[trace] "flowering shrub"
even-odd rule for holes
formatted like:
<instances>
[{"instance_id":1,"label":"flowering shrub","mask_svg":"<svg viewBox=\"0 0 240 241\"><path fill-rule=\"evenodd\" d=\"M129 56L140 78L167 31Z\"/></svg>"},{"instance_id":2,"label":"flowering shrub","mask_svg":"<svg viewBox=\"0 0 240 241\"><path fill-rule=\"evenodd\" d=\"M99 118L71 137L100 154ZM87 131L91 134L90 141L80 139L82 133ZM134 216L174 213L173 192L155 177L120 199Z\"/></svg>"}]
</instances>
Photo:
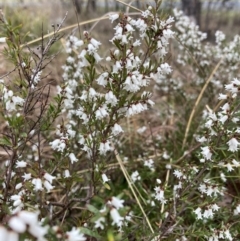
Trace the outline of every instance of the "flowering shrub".
<instances>
[{"instance_id":1,"label":"flowering shrub","mask_svg":"<svg viewBox=\"0 0 240 241\"><path fill-rule=\"evenodd\" d=\"M5 57L14 64L14 70L2 78L0 84L1 96L2 130L0 138L1 153L3 153L0 178L1 184L0 235L2 240L67 240L71 241L92 240L235 240L239 237L239 221L240 205L238 191L238 168L240 164L238 159L239 141L239 106L238 93L240 89L240 82L238 78L239 50L239 36L229 43L219 30L216 34L216 43L204 43L206 35L181 12L174 10L174 17L162 17L159 13L161 3L156 1L155 6L148 6L147 10L140 12L140 18L134 18L124 13L109 14L109 19L114 25L114 33L110 41L112 46L107 55L103 55L101 50L105 47L87 31L83 32L81 40L72 35L68 37L65 47L67 55L63 71L63 79L56 89L46 79L46 68L54 57L48 51L61 36L59 32L62 23L55 28L53 37L40 45L40 56L29 47L27 52L21 46L22 40L19 28L15 28L1 15L1 21L7 46L4 51ZM166 130L155 134L151 125L136 128L130 123L137 115L149 122L146 112L159 117L164 124L157 128ZM168 62L170 38L172 42L173 59L172 68ZM192 112L182 106L181 102L191 104ZM190 80L185 83L186 71ZM191 117L195 115L197 107L199 115L195 118ZM194 91L190 94L189 85Z\"/></svg>"}]
</instances>

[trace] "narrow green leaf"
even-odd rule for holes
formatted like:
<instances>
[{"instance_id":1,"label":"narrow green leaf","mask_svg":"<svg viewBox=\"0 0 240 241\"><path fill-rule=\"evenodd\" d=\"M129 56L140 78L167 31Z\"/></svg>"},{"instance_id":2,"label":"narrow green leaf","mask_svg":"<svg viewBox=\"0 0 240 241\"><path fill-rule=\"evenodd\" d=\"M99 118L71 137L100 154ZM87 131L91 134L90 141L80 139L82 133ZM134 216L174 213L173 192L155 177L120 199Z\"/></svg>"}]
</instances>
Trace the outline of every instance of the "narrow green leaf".
<instances>
[{"instance_id":1,"label":"narrow green leaf","mask_svg":"<svg viewBox=\"0 0 240 241\"><path fill-rule=\"evenodd\" d=\"M94 238L101 239L102 238L99 234L88 229L84 227L80 227L80 231L84 234L85 234L91 237L96 237Z\"/></svg>"},{"instance_id":2,"label":"narrow green leaf","mask_svg":"<svg viewBox=\"0 0 240 241\"><path fill-rule=\"evenodd\" d=\"M87 209L91 212L96 214L99 213L99 210L92 205L88 204L87 207Z\"/></svg>"}]
</instances>

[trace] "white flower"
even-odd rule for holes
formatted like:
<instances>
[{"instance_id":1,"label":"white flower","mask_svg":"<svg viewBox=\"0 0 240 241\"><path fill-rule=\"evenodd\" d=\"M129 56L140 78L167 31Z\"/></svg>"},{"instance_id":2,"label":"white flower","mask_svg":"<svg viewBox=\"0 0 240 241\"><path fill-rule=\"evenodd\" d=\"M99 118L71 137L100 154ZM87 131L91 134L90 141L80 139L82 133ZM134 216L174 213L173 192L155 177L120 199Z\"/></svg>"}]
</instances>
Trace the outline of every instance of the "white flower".
<instances>
[{"instance_id":1,"label":"white flower","mask_svg":"<svg viewBox=\"0 0 240 241\"><path fill-rule=\"evenodd\" d=\"M218 99L221 100L227 99L227 95L225 95L220 93Z\"/></svg>"},{"instance_id":2,"label":"white flower","mask_svg":"<svg viewBox=\"0 0 240 241\"><path fill-rule=\"evenodd\" d=\"M44 236L47 232L48 230L47 226L43 227L38 224L32 224L34 225L30 225L28 230L30 234L32 234L35 238L36 236L37 240L41 241L45 241Z\"/></svg>"},{"instance_id":3,"label":"white flower","mask_svg":"<svg viewBox=\"0 0 240 241\"><path fill-rule=\"evenodd\" d=\"M71 177L69 170L64 170L64 175L63 173L64 177L65 178Z\"/></svg>"},{"instance_id":4,"label":"white flower","mask_svg":"<svg viewBox=\"0 0 240 241\"><path fill-rule=\"evenodd\" d=\"M138 171L136 171L132 173L131 176L132 181L135 182L138 180L142 179L141 178Z\"/></svg>"},{"instance_id":5,"label":"white flower","mask_svg":"<svg viewBox=\"0 0 240 241\"><path fill-rule=\"evenodd\" d=\"M138 133L141 134L144 132L146 132L144 131L148 128L145 126L142 127L138 129L137 130Z\"/></svg>"},{"instance_id":6,"label":"white flower","mask_svg":"<svg viewBox=\"0 0 240 241\"><path fill-rule=\"evenodd\" d=\"M236 138L231 138L233 139L230 139L227 143L229 147L228 150L232 152L236 152L238 149L239 142L238 142Z\"/></svg>"},{"instance_id":7,"label":"white flower","mask_svg":"<svg viewBox=\"0 0 240 241\"><path fill-rule=\"evenodd\" d=\"M111 104L111 106L115 106L118 102L118 100L115 95L114 95L112 91L109 91L109 92L105 94L106 104Z\"/></svg>"},{"instance_id":8,"label":"white flower","mask_svg":"<svg viewBox=\"0 0 240 241\"><path fill-rule=\"evenodd\" d=\"M225 238L231 241L232 239L233 241L232 235L230 233L229 229L226 229L224 232Z\"/></svg>"},{"instance_id":9,"label":"white flower","mask_svg":"<svg viewBox=\"0 0 240 241\"><path fill-rule=\"evenodd\" d=\"M199 206L195 211L194 209L194 213L197 215L197 219L202 219L202 216L201 209Z\"/></svg>"},{"instance_id":10,"label":"white flower","mask_svg":"<svg viewBox=\"0 0 240 241\"><path fill-rule=\"evenodd\" d=\"M95 48L100 48L98 47L102 44L100 42L93 38L92 37L90 41L91 43Z\"/></svg>"},{"instance_id":11,"label":"white flower","mask_svg":"<svg viewBox=\"0 0 240 241\"><path fill-rule=\"evenodd\" d=\"M6 41L6 37L1 37L0 39L0 43L5 43Z\"/></svg>"},{"instance_id":12,"label":"white flower","mask_svg":"<svg viewBox=\"0 0 240 241\"><path fill-rule=\"evenodd\" d=\"M234 170L233 166L229 163L228 162L226 166L228 171L229 172L230 172Z\"/></svg>"},{"instance_id":13,"label":"white flower","mask_svg":"<svg viewBox=\"0 0 240 241\"><path fill-rule=\"evenodd\" d=\"M9 240L8 237L9 232L5 227L1 225L0 227L0 231L1 241L8 241ZM18 241L18 236L16 240Z\"/></svg>"},{"instance_id":14,"label":"white flower","mask_svg":"<svg viewBox=\"0 0 240 241\"><path fill-rule=\"evenodd\" d=\"M49 182L52 183L52 182L56 177L53 176L48 173L45 173L43 177Z\"/></svg>"},{"instance_id":15,"label":"white flower","mask_svg":"<svg viewBox=\"0 0 240 241\"><path fill-rule=\"evenodd\" d=\"M63 139L59 140L61 139L55 139L54 141L49 143L51 146L53 150L57 150L57 151L61 152L65 149L66 145L65 141Z\"/></svg>"},{"instance_id":16,"label":"white flower","mask_svg":"<svg viewBox=\"0 0 240 241\"><path fill-rule=\"evenodd\" d=\"M202 152L203 157L207 160L211 160L212 154L208 146L204 147L201 147L202 151L201 154Z\"/></svg>"},{"instance_id":17,"label":"white flower","mask_svg":"<svg viewBox=\"0 0 240 241\"><path fill-rule=\"evenodd\" d=\"M17 190L21 188L22 187L22 183L18 183L15 187Z\"/></svg>"},{"instance_id":18,"label":"white flower","mask_svg":"<svg viewBox=\"0 0 240 241\"><path fill-rule=\"evenodd\" d=\"M213 204L212 207L213 211L217 211L221 208L216 204Z\"/></svg>"},{"instance_id":19,"label":"white flower","mask_svg":"<svg viewBox=\"0 0 240 241\"><path fill-rule=\"evenodd\" d=\"M234 215L238 215L240 212L240 204L238 204L238 205L234 210Z\"/></svg>"},{"instance_id":20,"label":"white flower","mask_svg":"<svg viewBox=\"0 0 240 241\"><path fill-rule=\"evenodd\" d=\"M160 187L159 186L154 188L155 192L155 197L154 195L155 199L156 199L160 201L162 203L166 203L167 202L165 198L164 197L164 190Z\"/></svg>"},{"instance_id":21,"label":"white flower","mask_svg":"<svg viewBox=\"0 0 240 241\"><path fill-rule=\"evenodd\" d=\"M234 159L233 158L232 162L235 167L239 167L240 165L240 163Z\"/></svg>"},{"instance_id":22,"label":"white flower","mask_svg":"<svg viewBox=\"0 0 240 241\"><path fill-rule=\"evenodd\" d=\"M14 201L13 205L14 207L19 206L23 206L22 202L22 198L21 195L13 195L9 198Z\"/></svg>"},{"instance_id":23,"label":"white flower","mask_svg":"<svg viewBox=\"0 0 240 241\"><path fill-rule=\"evenodd\" d=\"M24 161L18 161L17 160L16 165L17 168L22 167L26 167L27 165L28 164Z\"/></svg>"},{"instance_id":24,"label":"white flower","mask_svg":"<svg viewBox=\"0 0 240 241\"><path fill-rule=\"evenodd\" d=\"M8 222L9 227L14 231L18 233L22 233L26 231L26 225L19 217L15 216L13 216L13 218L12 216Z\"/></svg>"},{"instance_id":25,"label":"white flower","mask_svg":"<svg viewBox=\"0 0 240 241\"><path fill-rule=\"evenodd\" d=\"M166 75L171 73L172 71L172 70L168 63L163 63L165 64L161 64L159 69L162 74Z\"/></svg>"},{"instance_id":26,"label":"white flower","mask_svg":"<svg viewBox=\"0 0 240 241\"><path fill-rule=\"evenodd\" d=\"M11 231L9 233L8 231L7 238L6 237L5 241L11 241L9 240L14 241L19 241L19 237L18 233Z\"/></svg>"},{"instance_id":27,"label":"white flower","mask_svg":"<svg viewBox=\"0 0 240 241\"><path fill-rule=\"evenodd\" d=\"M28 173L24 173L24 175L22 176L24 179L24 181L31 179L31 173L27 174Z\"/></svg>"},{"instance_id":28,"label":"white flower","mask_svg":"<svg viewBox=\"0 0 240 241\"><path fill-rule=\"evenodd\" d=\"M107 79L109 74L106 72L105 72L101 74L96 81L97 81L98 84L104 86L104 88L107 84Z\"/></svg>"},{"instance_id":29,"label":"white flower","mask_svg":"<svg viewBox=\"0 0 240 241\"><path fill-rule=\"evenodd\" d=\"M104 183L110 181L110 180L104 172L102 175L103 184Z\"/></svg>"},{"instance_id":30,"label":"white flower","mask_svg":"<svg viewBox=\"0 0 240 241\"><path fill-rule=\"evenodd\" d=\"M110 19L112 24L113 22L114 21L119 18L119 14L109 14L109 21Z\"/></svg>"},{"instance_id":31,"label":"white flower","mask_svg":"<svg viewBox=\"0 0 240 241\"><path fill-rule=\"evenodd\" d=\"M119 227L121 227L123 223L124 218L120 216L119 212L116 210L118 209L112 208L110 211L111 218L113 219L113 224L112 222L113 226L115 224Z\"/></svg>"},{"instance_id":32,"label":"white flower","mask_svg":"<svg viewBox=\"0 0 240 241\"><path fill-rule=\"evenodd\" d=\"M123 205L124 201L125 200L122 200L116 197L112 197L110 201L108 203L112 205L117 209L124 207Z\"/></svg>"},{"instance_id":33,"label":"white flower","mask_svg":"<svg viewBox=\"0 0 240 241\"><path fill-rule=\"evenodd\" d=\"M205 218L211 218L209 219L213 218L213 216L214 214L212 209L210 208L208 208L204 211L203 216Z\"/></svg>"},{"instance_id":34,"label":"white flower","mask_svg":"<svg viewBox=\"0 0 240 241\"><path fill-rule=\"evenodd\" d=\"M77 228L73 227L72 230L66 233L66 239L67 237L66 241L85 241L86 239L82 233Z\"/></svg>"},{"instance_id":35,"label":"white flower","mask_svg":"<svg viewBox=\"0 0 240 241\"><path fill-rule=\"evenodd\" d=\"M107 116L109 115L105 107L99 107L96 112L96 118L98 119L102 119Z\"/></svg>"},{"instance_id":36,"label":"white flower","mask_svg":"<svg viewBox=\"0 0 240 241\"><path fill-rule=\"evenodd\" d=\"M184 174L180 171L175 169L173 173L179 180L183 175Z\"/></svg>"},{"instance_id":37,"label":"white flower","mask_svg":"<svg viewBox=\"0 0 240 241\"><path fill-rule=\"evenodd\" d=\"M18 217L22 220L27 224L29 225L33 225L37 223L38 221L38 214L36 213L31 212L27 211L23 211L25 210L22 211L18 213Z\"/></svg>"},{"instance_id":38,"label":"white flower","mask_svg":"<svg viewBox=\"0 0 240 241\"><path fill-rule=\"evenodd\" d=\"M32 180L32 184L34 185L34 190L37 191L44 189L42 187L42 180L39 178L35 178Z\"/></svg>"},{"instance_id":39,"label":"white flower","mask_svg":"<svg viewBox=\"0 0 240 241\"><path fill-rule=\"evenodd\" d=\"M112 149L110 145L110 142L108 141L105 142L101 142L100 144L99 151L101 155L105 155L107 151L113 150Z\"/></svg>"},{"instance_id":40,"label":"white flower","mask_svg":"<svg viewBox=\"0 0 240 241\"><path fill-rule=\"evenodd\" d=\"M93 55L97 63L101 61L103 58L101 58L97 52L94 52Z\"/></svg>"},{"instance_id":41,"label":"white flower","mask_svg":"<svg viewBox=\"0 0 240 241\"><path fill-rule=\"evenodd\" d=\"M123 130L120 125L119 126L116 122L112 129L112 134L115 136L122 132L123 132Z\"/></svg>"},{"instance_id":42,"label":"white flower","mask_svg":"<svg viewBox=\"0 0 240 241\"><path fill-rule=\"evenodd\" d=\"M105 222L105 218L104 217L100 217L99 219L95 221L95 222L94 228L99 228L103 230L104 228L103 222L104 224Z\"/></svg>"},{"instance_id":43,"label":"white flower","mask_svg":"<svg viewBox=\"0 0 240 241\"><path fill-rule=\"evenodd\" d=\"M79 161L78 160L75 155L74 153L70 153L69 156L70 159L72 164L75 162Z\"/></svg>"},{"instance_id":44,"label":"white flower","mask_svg":"<svg viewBox=\"0 0 240 241\"><path fill-rule=\"evenodd\" d=\"M55 187L53 186L49 183L49 182L45 180L43 184L44 184L44 186L47 190L49 192Z\"/></svg>"},{"instance_id":45,"label":"white flower","mask_svg":"<svg viewBox=\"0 0 240 241\"><path fill-rule=\"evenodd\" d=\"M144 166L146 166L152 170L150 171L154 171L154 161L151 159L144 161Z\"/></svg>"}]
</instances>

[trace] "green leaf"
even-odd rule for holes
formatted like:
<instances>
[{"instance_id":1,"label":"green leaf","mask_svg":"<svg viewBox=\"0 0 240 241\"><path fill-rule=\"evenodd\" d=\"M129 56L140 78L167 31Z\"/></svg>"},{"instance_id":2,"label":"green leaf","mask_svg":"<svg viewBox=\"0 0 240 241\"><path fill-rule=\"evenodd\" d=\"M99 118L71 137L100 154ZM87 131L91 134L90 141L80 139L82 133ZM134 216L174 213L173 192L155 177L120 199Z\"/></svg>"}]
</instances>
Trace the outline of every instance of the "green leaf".
<instances>
[{"instance_id":1,"label":"green leaf","mask_svg":"<svg viewBox=\"0 0 240 241\"><path fill-rule=\"evenodd\" d=\"M0 139L0 145L11 146L12 146L12 144L10 140L6 137L4 137Z\"/></svg>"},{"instance_id":2,"label":"green leaf","mask_svg":"<svg viewBox=\"0 0 240 241\"><path fill-rule=\"evenodd\" d=\"M92 205L88 204L87 207L88 210L93 213L98 214L99 212L99 210Z\"/></svg>"},{"instance_id":3,"label":"green leaf","mask_svg":"<svg viewBox=\"0 0 240 241\"><path fill-rule=\"evenodd\" d=\"M111 190L111 187L108 185L110 184L104 183L105 188L109 190Z\"/></svg>"},{"instance_id":4,"label":"green leaf","mask_svg":"<svg viewBox=\"0 0 240 241\"><path fill-rule=\"evenodd\" d=\"M87 235L91 237L96 237L94 238L101 239L102 238L99 234L88 229L84 227L81 227L79 228L82 233Z\"/></svg>"}]
</instances>

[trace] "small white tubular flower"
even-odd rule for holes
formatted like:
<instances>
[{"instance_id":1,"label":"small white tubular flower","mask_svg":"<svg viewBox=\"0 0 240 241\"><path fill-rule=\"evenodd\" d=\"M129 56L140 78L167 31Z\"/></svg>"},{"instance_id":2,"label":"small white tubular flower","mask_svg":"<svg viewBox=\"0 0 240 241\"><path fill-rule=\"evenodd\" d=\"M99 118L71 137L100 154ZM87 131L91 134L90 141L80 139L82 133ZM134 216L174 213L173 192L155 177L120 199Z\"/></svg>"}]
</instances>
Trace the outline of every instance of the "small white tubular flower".
<instances>
[{"instance_id":1,"label":"small white tubular flower","mask_svg":"<svg viewBox=\"0 0 240 241\"><path fill-rule=\"evenodd\" d=\"M11 231L9 233L8 231L7 237L5 241L11 241L9 240L14 241L19 241L19 237L18 233Z\"/></svg>"},{"instance_id":2,"label":"small white tubular flower","mask_svg":"<svg viewBox=\"0 0 240 241\"><path fill-rule=\"evenodd\" d=\"M124 224L123 223L124 218L120 216L120 215L116 208L112 208L110 211L110 213L112 220L113 220L112 225L116 224L119 228L120 227Z\"/></svg>"},{"instance_id":3,"label":"small white tubular flower","mask_svg":"<svg viewBox=\"0 0 240 241\"><path fill-rule=\"evenodd\" d=\"M70 153L69 156L71 162L73 165L73 163L78 161L78 160L75 155L74 153Z\"/></svg>"},{"instance_id":4,"label":"small white tubular flower","mask_svg":"<svg viewBox=\"0 0 240 241\"><path fill-rule=\"evenodd\" d=\"M227 95L223 94L220 93L218 99L221 100L226 100L227 99Z\"/></svg>"},{"instance_id":5,"label":"small white tubular flower","mask_svg":"<svg viewBox=\"0 0 240 241\"><path fill-rule=\"evenodd\" d=\"M0 43L5 43L6 41L6 37L0 37Z\"/></svg>"},{"instance_id":6,"label":"small white tubular flower","mask_svg":"<svg viewBox=\"0 0 240 241\"><path fill-rule=\"evenodd\" d=\"M101 155L105 155L107 151L113 150L112 149L110 145L110 142L108 141L104 141L106 142L101 142L99 147L99 151Z\"/></svg>"},{"instance_id":7,"label":"small white tubular flower","mask_svg":"<svg viewBox=\"0 0 240 241\"><path fill-rule=\"evenodd\" d=\"M113 22L114 21L119 18L119 14L109 14L109 19L111 22L112 24Z\"/></svg>"},{"instance_id":8,"label":"small white tubular flower","mask_svg":"<svg viewBox=\"0 0 240 241\"><path fill-rule=\"evenodd\" d=\"M236 215L240 214L240 204L238 204L234 210L234 215Z\"/></svg>"},{"instance_id":9,"label":"small white tubular flower","mask_svg":"<svg viewBox=\"0 0 240 241\"><path fill-rule=\"evenodd\" d=\"M225 85L225 89L231 92L232 94L237 93L238 93L238 87L237 87L232 83Z\"/></svg>"},{"instance_id":10,"label":"small white tubular flower","mask_svg":"<svg viewBox=\"0 0 240 241\"><path fill-rule=\"evenodd\" d=\"M31 173L26 174L28 173L24 173L24 175L22 176L25 182L26 181L28 180L31 179Z\"/></svg>"},{"instance_id":11,"label":"small white tubular flower","mask_svg":"<svg viewBox=\"0 0 240 241\"><path fill-rule=\"evenodd\" d=\"M36 213L31 212L27 211L23 211L25 210L22 211L18 213L18 217L22 220L27 224L29 225L33 225L38 223L38 214Z\"/></svg>"},{"instance_id":12,"label":"small white tubular flower","mask_svg":"<svg viewBox=\"0 0 240 241\"><path fill-rule=\"evenodd\" d=\"M42 180L39 178L34 178L32 181L33 186L34 184L34 190L37 191L41 191L43 189L42 186Z\"/></svg>"},{"instance_id":13,"label":"small white tubular flower","mask_svg":"<svg viewBox=\"0 0 240 241\"><path fill-rule=\"evenodd\" d=\"M21 206L23 206L22 202L22 198L21 195L14 195L9 198L14 201L13 204L14 207Z\"/></svg>"},{"instance_id":14,"label":"small white tubular flower","mask_svg":"<svg viewBox=\"0 0 240 241\"><path fill-rule=\"evenodd\" d=\"M110 180L104 172L102 175L103 184L104 183L105 183L109 181L110 181Z\"/></svg>"},{"instance_id":15,"label":"small white tubular flower","mask_svg":"<svg viewBox=\"0 0 240 241\"><path fill-rule=\"evenodd\" d=\"M94 59L95 59L97 63L101 61L103 58L99 56L100 55L96 52L93 53Z\"/></svg>"},{"instance_id":16,"label":"small white tubular flower","mask_svg":"<svg viewBox=\"0 0 240 241\"><path fill-rule=\"evenodd\" d=\"M155 199L156 199L162 203L163 204L167 202L167 201L164 196L164 190L160 187L158 186L154 188L155 192L155 197L154 195Z\"/></svg>"},{"instance_id":17,"label":"small white tubular flower","mask_svg":"<svg viewBox=\"0 0 240 241\"><path fill-rule=\"evenodd\" d=\"M93 38L91 38L90 43L96 48L100 48L98 47L102 44L100 42Z\"/></svg>"},{"instance_id":18,"label":"small white tubular flower","mask_svg":"<svg viewBox=\"0 0 240 241\"><path fill-rule=\"evenodd\" d=\"M22 233L26 231L26 225L19 217L15 216L13 216L13 218L12 216L8 222L9 227L14 231L18 233Z\"/></svg>"},{"instance_id":19,"label":"small white tubular flower","mask_svg":"<svg viewBox=\"0 0 240 241\"><path fill-rule=\"evenodd\" d=\"M207 146L205 147L201 147L202 151L201 154L202 152L203 157L207 160L211 160L212 154L209 147Z\"/></svg>"},{"instance_id":20,"label":"small white tubular flower","mask_svg":"<svg viewBox=\"0 0 240 241\"><path fill-rule=\"evenodd\" d=\"M233 238L229 230L230 229L226 229L224 232L225 238L231 241L233 240Z\"/></svg>"},{"instance_id":21,"label":"small white tubular flower","mask_svg":"<svg viewBox=\"0 0 240 241\"><path fill-rule=\"evenodd\" d=\"M235 167L239 167L240 165L240 163L234 159L233 158L232 162Z\"/></svg>"},{"instance_id":22,"label":"small white tubular flower","mask_svg":"<svg viewBox=\"0 0 240 241\"><path fill-rule=\"evenodd\" d=\"M154 161L151 159L148 160L145 160L144 162L144 166L146 166L152 171L156 170L154 168Z\"/></svg>"},{"instance_id":23,"label":"small white tubular flower","mask_svg":"<svg viewBox=\"0 0 240 241\"><path fill-rule=\"evenodd\" d=\"M228 150L232 152L234 152L238 151L239 142L238 142L236 138L231 138L233 139L230 139L227 143L229 147Z\"/></svg>"},{"instance_id":24,"label":"small white tubular flower","mask_svg":"<svg viewBox=\"0 0 240 241\"><path fill-rule=\"evenodd\" d=\"M221 208L216 204L213 204L211 207L213 211L217 211Z\"/></svg>"},{"instance_id":25,"label":"small white tubular flower","mask_svg":"<svg viewBox=\"0 0 240 241\"><path fill-rule=\"evenodd\" d=\"M202 216L201 209L199 206L195 211L194 209L194 213L197 215L197 219L202 219Z\"/></svg>"},{"instance_id":26,"label":"small white tubular flower","mask_svg":"<svg viewBox=\"0 0 240 241\"><path fill-rule=\"evenodd\" d=\"M105 218L104 217L100 217L99 219L94 222L95 223L94 228L99 228L103 230L104 229L104 225L103 225L105 222Z\"/></svg>"},{"instance_id":27,"label":"small white tubular flower","mask_svg":"<svg viewBox=\"0 0 240 241\"><path fill-rule=\"evenodd\" d=\"M49 192L55 187L53 186L49 183L49 182L45 180L43 184L44 184L44 186L47 190Z\"/></svg>"},{"instance_id":28,"label":"small white tubular flower","mask_svg":"<svg viewBox=\"0 0 240 241\"><path fill-rule=\"evenodd\" d=\"M8 240L8 235L9 231L3 226L0 226L0 233L1 241L8 241L9 239ZM18 241L18 237L17 240Z\"/></svg>"},{"instance_id":29,"label":"small white tubular flower","mask_svg":"<svg viewBox=\"0 0 240 241\"><path fill-rule=\"evenodd\" d=\"M24 161L18 161L16 162L16 166L17 168L22 167L20 168L25 167L27 166L27 163Z\"/></svg>"},{"instance_id":30,"label":"small white tubular flower","mask_svg":"<svg viewBox=\"0 0 240 241\"><path fill-rule=\"evenodd\" d=\"M183 177L183 173L180 171L175 169L173 173L179 180L181 177Z\"/></svg>"},{"instance_id":31,"label":"small white tubular flower","mask_svg":"<svg viewBox=\"0 0 240 241\"><path fill-rule=\"evenodd\" d=\"M61 139L62 140L58 139L53 140L55 141L49 143L51 146L53 150L57 150L57 151L61 152L65 149L66 145L65 141Z\"/></svg>"},{"instance_id":32,"label":"small white tubular flower","mask_svg":"<svg viewBox=\"0 0 240 241\"><path fill-rule=\"evenodd\" d=\"M226 164L226 165L228 172L230 172L234 170L233 166L229 163Z\"/></svg>"},{"instance_id":33,"label":"small white tubular flower","mask_svg":"<svg viewBox=\"0 0 240 241\"><path fill-rule=\"evenodd\" d=\"M109 75L107 72L105 72L101 74L97 79L98 80L96 80L98 84L105 87L107 84L107 79Z\"/></svg>"},{"instance_id":34,"label":"small white tubular flower","mask_svg":"<svg viewBox=\"0 0 240 241\"><path fill-rule=\"evenodd\" d=\"M131 176L132 181L135 182L141 179L141 178L138 171L136 171L132 173Z\"/></svg>"},{"instance_id":35,"label":"small white tubular flower","mask_svg":"<svg viewBox=\"0 0 240 241\"><path fill-rule=\"evenodd\" d=\"M17 190L21 188L23 186L22 183L19 183L15 186L16 190Z\"/></svg>"},{"instance_id":36,"label":"small white tubular flower","mask_svg":"<svg viewBox=\"0 0 240 241\"><path fill-rule=\"evenodd\" d=\"M52 183L52 182L56 177L53 176L48 173L45 173L43 177L50 183Z\"/></svg>"},{"instance_id":37,"label":"small white tubular flower","mask_svg":"<svg viewBox=\"0 0 240 241\"><path fill-rule=\"evenodd\" d=\"M214 214L212 208L208 207L210 208L206 208L208 209L204 210L203 217L206 218L212 219Z\"/></svg>"},{"instance_id":38,"label":"small white tubular flower","mask_svg":"<svg viewBox=\"0 0 240 241\"><path fill-rule=\"evenodd\" d=\"M160 67L160 72L165 75L169 74L173 71L172 70L169 64L167 63L163 63L165 64L161 64Z\"/></svg>"},{"instance_id":39,"label":"small white tubular flower","mask_svg":"<svg viewBox=\"0 0 240 241\"><path fill-rule=\"evenodd\" d=\"M197 140L198 142L202 143L207 141L208 140L204 137L206 136L201 136L203 137L198 137Z\"/></svg>"},{"instance_id":40,"label":"small white tubular flower","mask_svg":"<svg viewBox=\"0 0 240 241\"><path fill-rule=\"evenodd\" d=\"M105 94L106 104L111 104L111 106L115 106L118 102L118 100L115 95L114 95L112 91L109 91L109 92Z\"/></svg>"},{"instance_id":41,"label":"small white tubular flower","mask_svg":"<svg viewBox=\"0 0 240 241\"><path fill-rule=\"evenodd\" d=\"M63 174L64 178L68 178L71 177L69 170L64 170L64 173Z\"/></svg>"},{"instance_id":42,"label":"small white tubular flower","mask_svg":"<svg viewBox=\"0 0 240 241\"><path fill-rule=\"evenodd\" d=\"M73 226L72 230L66 233L66 241L84 241L87 239L84 236L80 231L80 230L74 227Z\"/></svg>"},{"instance_id":43,"label":"small white tubular flower","mask_svg":"<svg viewBox=\"0 0 240 241\"><path fill-rule=\"evenodd\" d=\"M224 33L223 32L218 30L219 31L216 31L215 35L216 39L216 43L218 44L222 44L220 43L225 40L226 37Z\"/></svg>"},{"instance_id":44,"label":"small white tubular flower","mask_svg":"<svg viewBox=\"0 0 240 241\"><path fill-rule=\"evenodd\" d=\"M123 130L120 125L119 125L116 123L115 123L112 129L112 134L115 136L122 132L123 132Z\"/></svg>"},{"instance_id":45,"label":"small white tubular flower","mask_svg":"<svg viewBox=\"0 0 240 241\"><path fill-rule=\"evenodd\" d=\"M33 236L37 238L37 240L45 241L44 237L48 231L48 230L47 226L43 227L38 224L33 224L35 225L30 225L28 230L30 234L34 235Z\"/></svg>"},{"instance_id":46,"label":"small white tubular flower","mask_svg":"<svg viewBox=\"0 0 240 241\"><path fill-rule=\"evenodd\" d=\"M101 108L100 106L97 110L95 114L97 119L102 119L107 116L109 115L107 111L107 107L106 109L103 105Z\"/></svg>"},{"instance_id":47,"label":"small white tubular flower","mask_svg":"<svg viewBox=\"0 0 240 241\"><path fill-rule=\"evenodd\" d=\"M115 207L117 209L125 207L123 206L124 200L122 200L116 197L112 197L111 200L110 199L108 203Z\"/></svg>"}]
</instances>

